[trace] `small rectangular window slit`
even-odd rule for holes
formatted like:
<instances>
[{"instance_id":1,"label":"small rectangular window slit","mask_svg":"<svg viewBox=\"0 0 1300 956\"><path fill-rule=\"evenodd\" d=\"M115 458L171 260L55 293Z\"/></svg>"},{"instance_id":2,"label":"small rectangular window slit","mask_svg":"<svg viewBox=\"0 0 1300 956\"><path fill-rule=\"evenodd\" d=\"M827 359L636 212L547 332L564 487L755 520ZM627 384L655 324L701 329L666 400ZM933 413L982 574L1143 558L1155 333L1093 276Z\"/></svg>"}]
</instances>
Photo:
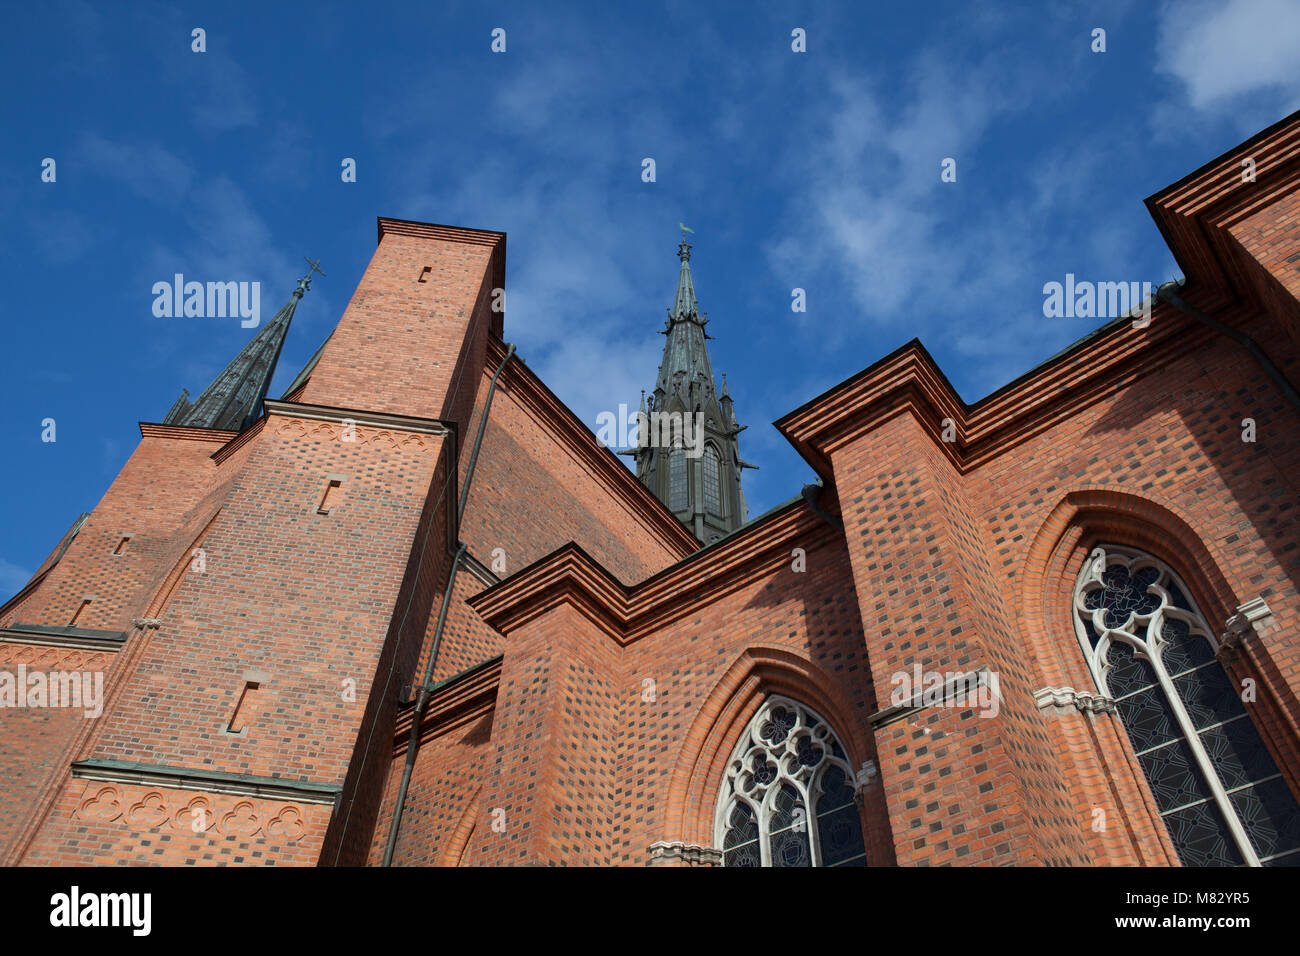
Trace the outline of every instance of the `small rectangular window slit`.
<instances>
[{"instance_id":1,"label":"small rectangular window slit","mask_svg":"<svg viewBox=\"0 0 1300 956\"><path fill-rule=\"evenodd\" d=\"M341 485L341 479L329 479L323 495L317 509L318 514L326 515L330 514L333 509L337 504L338 495L336 493Z\"/></svg>"},{"instance_id":2,"label":"small rectangular window slit","mask_svg":"<svg viewBox=\"0 0 1300 956\"><path fill-rule=\"evenodd\" d=\"M69 621L67 626L72 627L76 625L83 612L92 602L91 597L85 597L80 603Z\"/></svg>"},{"instance_id":3,"label":"small rectangular window slit","mask_svg":"<svg viewBox=\"0 0 1300 956\"><path fill-rule=\"evenodd\" d=\"M252 708L245 705L252 705L251 692L258 690L260 686L260 682L246 681L231 717L226 732L233 733L242 733L246 725L246 719Z\"/></svg>"},{"instance_id":4,"label":"small rectangular window slit","mask_svg":"<svg viewBox=\"0 0 1300 956\"><path fill-rule=\"evenodd\" d=\"M132 535L125 535L120 540L113 552L113 555L121 555L125 553L129 545Z\"/></svg>"},{"instance_id":5,"label":"small rectangular window slit","mask_svg":"<svg viewBox=\"0 0 1300 956\"><path fill-rule=\"evenodd\" d=\"M427 282L427 278L431 273L431 266L424 266L417 281L421 283Z\"/></svg>"}]
</instances>

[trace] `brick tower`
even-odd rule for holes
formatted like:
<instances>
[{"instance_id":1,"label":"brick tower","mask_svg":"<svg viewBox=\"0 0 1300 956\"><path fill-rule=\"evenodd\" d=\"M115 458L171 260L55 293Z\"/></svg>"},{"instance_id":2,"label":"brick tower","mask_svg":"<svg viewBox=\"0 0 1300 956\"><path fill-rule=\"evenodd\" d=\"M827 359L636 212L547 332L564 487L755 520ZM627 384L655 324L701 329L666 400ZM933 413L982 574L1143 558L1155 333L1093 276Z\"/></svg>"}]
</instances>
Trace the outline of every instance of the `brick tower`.
<instances>
[{"instance_id":1,"label":"brick tower","mask_svg":"<svg viewBox=\"0 0 1300 956\"><path fill-rule=\"evenodd\" d=\"M97 507L4 610L2 622L16 660L100 669L106 674L104 715L88 721L57 710L9 712L21 726L4 736L26 741L11 759L17 784L7 790L0 834L8 862L325 863L363 861L388 760L385 746L447 561L460 435L468 425L488 338L500 334L502 317L489 309L491 291L503 286L504 235L381 220L379 247L338 327L293 388L279 402L264 398L284 337L308 281L192 405L183 394L161 424L141 424L141 443Z\"/></svg>"}]
</instances>

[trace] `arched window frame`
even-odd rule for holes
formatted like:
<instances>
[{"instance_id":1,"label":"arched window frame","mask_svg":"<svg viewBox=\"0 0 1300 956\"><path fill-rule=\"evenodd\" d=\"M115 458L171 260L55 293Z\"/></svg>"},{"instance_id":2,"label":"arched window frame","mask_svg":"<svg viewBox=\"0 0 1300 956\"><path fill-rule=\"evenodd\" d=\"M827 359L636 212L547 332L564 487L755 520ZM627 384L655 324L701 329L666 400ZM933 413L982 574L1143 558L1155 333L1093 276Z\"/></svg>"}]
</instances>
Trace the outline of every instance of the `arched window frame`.
<instances>
[{"instance_id":1,"label":"arched window frame","mask_svg":"<svg viewBox=\"0 0 1300 956\"><path fill-rule=\"evenodd\" d=\"M819 822L821 818L850 807L855 815L859 813L855 778L846 749L830 723L810 707L782 695L769 695L750 721L730 754L715 811L714 846L725 848L731 814L739 801L753 809L758 828L758 842L762 867L771 866L770 825L776 810L775 802L782 784L790 784L798 792L800 804L804 809L811 867L823 866L823 858ZM842 771L845 783L853 795L849 802L821 807L827 773L832 767ZM756 800L746 785L753 777L750 757L761 751L773 760L776 770L774 778L761 786ZM796 721L779 743L774 743L762 737L762 730L778 707L795 713ZM798 756L800 741L810 738L822 750L821 757L811 766L801 765ZM833 865L866 861L865 834L859 831L863 839L863 850Z\"/></svg>"},{"instance_id":2,"label":"arched window frame","mask_svg":"<svg viewBox=\"0 0 1300 956\"><path fill-rule=\"evenodd\" d=\"M1135 658L1147 663L1154 672L1166 704L1176 719L1182 739L1192 753L1197 767L1227 827L1236 849L1247 866L1261 866L1259 857L1203 743L1201 734L1209 728L1197 729L1162 658L1168 642L1164 636L1164 621L1175 620L1187 624L1189 635L1206 639L1216 660L1221 645L1184 581L1170 566L1148 554L1117 546L1094 548L1077 577L1072 599L1075 632L1099 694L1113 702L1108 683L1110 647L1118 641L1131 646ZM1089 594L1106 586L1102 576L1114 567L1124 567L1130 578L1145 569L1155 569L1159 575L1146 588L1147 595L1158 598L1157 606L1147 614L1133 609L1126 620L1114 626L1107 625L1107 608L1090 609L1085 605ZM1178 590L1188 608L1177 607L1167 587L1172 584ZM1084 623L1090 622L1098 638L1094 648ZM1252 785L1267 782L1257 779Z\"/></svg>"},{"instance_id":3,"label":"arched window frame","mask_svg":"<svg viewBox=\"0 0 1300 956\"><path fill-rule=\"evenodd\" d=\"M1077 578L1073 594L1075 631L1098 691L1109 699L1106 676L1110 668L1105 656L1113 639L1122 640L1132 645L1142 659L1147 660L1144 640L1120 627L1112 628L1105 624L1104 608L1091 611L1084 606L1086 595L1097 588L1104 587L1102 576L1110 567L1123 566L1131 575L1145 568L1156 568L1162 576L1148 589L1160 598L1160 605L1150 615L1135 615L1135 623L1144 624L1155 637L1157 652L1164 647L1164 642L1159 625L1166 616L1188 624L1192 634L1205 638L1216 656L1220 648L1218 639L1205 623L1207 619L1200 610L1187 586L1172 568L1151 556L1125 547L1111 546L1093 550ZM1161 580L1170 580L1177 586L1191 608L1190 612L1175 606L1168 591L1160 584ZM1090 616L1094 628L1100 637L1094 649L1084 627L1084 616ZM1164 674L1162 667L1157 667L1157 674Z\"/></svg>"}]
</instances>

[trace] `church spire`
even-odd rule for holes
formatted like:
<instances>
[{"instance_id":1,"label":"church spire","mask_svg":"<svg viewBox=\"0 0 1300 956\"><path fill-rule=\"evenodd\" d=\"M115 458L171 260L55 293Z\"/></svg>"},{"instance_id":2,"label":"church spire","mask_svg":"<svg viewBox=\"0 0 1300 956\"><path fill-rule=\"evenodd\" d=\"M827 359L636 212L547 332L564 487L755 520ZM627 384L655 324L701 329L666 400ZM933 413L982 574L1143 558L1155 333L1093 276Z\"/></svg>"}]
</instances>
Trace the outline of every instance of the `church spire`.
<instances>
[{"instance_id":1,"label":"church spire","mask_svg":"<svg viewBox=\"0 0 1300 956\"><path fill-rule=\"evenodd\" d=\"M690 257L692 246L687 243L684 234L678 248L678 256L681 262L676 295L673 308L670 314L670 322L694 317L698 321L699 311L693 285L693 279L690 268Z\"/></svg>"},{"instance_id":2,"label":"church spire","mask_svg":"<svg viewBox=\"0 0 1300 956\"><path fill-rule=\"evenodd\" d=\"M165 417L163 424L223 430L241 431L261 417L263 407L296 306L309 289L313 271L320 274L319 261L308 260L309 272L300 279L289 300L240 351L194 402L188 401L188 390L184 390Z\"/></svg>"},{"instance_id":3,"label":"church spire","mask_svg":"<svg viewBox=\"0 0 1300 956\"><path fill-rule=\"evenodd\" d=\"M729 395L719 396L707 347L707 314L699 311L690 264L692 246L686 240L687 227L683 226L678 252L680 264L676 293L663 333L667 338L656 384L648 404L650 438L635 451L638 478L706 544L732 531L748 519L740 478L742 467L750 467L740 460L736 436L739 432ZM679 427L685 441L675 448L665 440L666 426Z\"/></svg>"}]
</instances>

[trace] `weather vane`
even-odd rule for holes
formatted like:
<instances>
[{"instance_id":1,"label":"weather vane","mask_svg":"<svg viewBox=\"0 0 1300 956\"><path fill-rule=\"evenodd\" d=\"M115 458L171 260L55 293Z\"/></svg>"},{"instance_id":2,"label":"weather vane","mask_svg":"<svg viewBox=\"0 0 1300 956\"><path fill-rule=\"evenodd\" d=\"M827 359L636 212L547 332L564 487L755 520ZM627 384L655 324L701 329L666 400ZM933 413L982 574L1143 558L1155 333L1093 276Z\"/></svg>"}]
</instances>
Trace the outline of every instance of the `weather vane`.
<instances>
[{"instance_id":1,"label":"weather vane","mask_svg":"<svg viewBox=\"0 0 1300 956\"><path fill-rule=\"evenodd\" d=\"M685 226L683 222L679 222L679 227L682 232L682 238L679 247L679 258L684 262L689 261L691 248L686 239L686 234L689 232L693 234L695 230Z\"/></svg>"}]
</instances>

